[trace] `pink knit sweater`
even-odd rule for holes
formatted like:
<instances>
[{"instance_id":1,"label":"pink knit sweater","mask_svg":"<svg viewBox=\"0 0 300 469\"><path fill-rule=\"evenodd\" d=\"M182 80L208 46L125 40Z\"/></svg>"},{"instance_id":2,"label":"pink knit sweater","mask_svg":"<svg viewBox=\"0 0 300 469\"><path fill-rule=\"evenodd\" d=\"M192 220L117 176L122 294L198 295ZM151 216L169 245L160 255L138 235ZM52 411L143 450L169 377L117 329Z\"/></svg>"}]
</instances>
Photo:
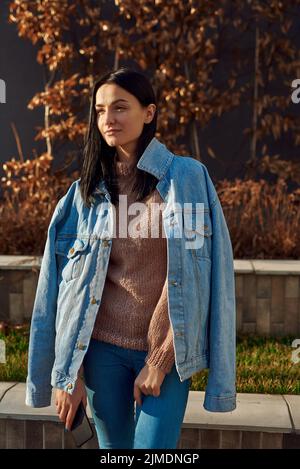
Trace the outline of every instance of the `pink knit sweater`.
<instances>
[{"instance_id":1,"label":"pink knit sweater","mask_svg":"<svg viewBox=\"0 0 300 469\"><path fill-rule=\"evenodd\" d=\"M135 201L132 189L136 172L136 165L130 166L124 162L116 161L116 169L120 190L120 194L128 196L127 201L128 210L124 212L118 205L116 209L116 227L115 234L112 240L112 245L106 280L100 305L92 334L92 338L115 344L125 348L148 351L144 362L159 369L165 373L169 373L175 361L173 343L173 335L168 313L167 278L167 253L166 238L162 236L163 224L160 210L158 219L151 216L151 203L161 204L163 201L156 189L142 201L146 209L134 211L132 215L128 215L130 204ZM119 235L119 219L121 212L127 221L128 235ZM151 224L156 226L159 221L159 230L156 238L151 237ZM134 226L136 230L132 236L129 226Z\"/></svg>"}]
</instances>

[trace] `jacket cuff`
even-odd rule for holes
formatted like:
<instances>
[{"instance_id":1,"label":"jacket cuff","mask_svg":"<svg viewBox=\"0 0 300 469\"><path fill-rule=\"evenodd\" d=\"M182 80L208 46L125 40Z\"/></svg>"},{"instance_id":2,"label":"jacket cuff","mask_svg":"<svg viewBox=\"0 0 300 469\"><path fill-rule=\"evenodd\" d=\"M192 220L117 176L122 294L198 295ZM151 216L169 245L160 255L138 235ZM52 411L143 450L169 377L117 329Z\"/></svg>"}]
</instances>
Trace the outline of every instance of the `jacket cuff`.
<instances>
[{"instance_id":1,"label":"jacket cuff","mask_svg":"<svg viewBox=\"0 0 300 469\"><path fill-rule=\"evenodd\" d=\"M36 408L46 407L51 406L52 390L43 392L44 393L38 392L40 393L34 393L30 392L27 388L26 392L25 403L28 406Z\"/></svg>"},{"instance_id":2,"label":"jacket cuff","mask_svg":"<svg viewBox=\"0 0 300 469\"><path fill-rule=\"evenodd\" d=\"M233 411L236 407L236 395L232 396L224 397L210 396L212 395L205 394L205 398L204 401L203 406L207 411L216 412L228 412Z\"/></svg>"}]
</instances>

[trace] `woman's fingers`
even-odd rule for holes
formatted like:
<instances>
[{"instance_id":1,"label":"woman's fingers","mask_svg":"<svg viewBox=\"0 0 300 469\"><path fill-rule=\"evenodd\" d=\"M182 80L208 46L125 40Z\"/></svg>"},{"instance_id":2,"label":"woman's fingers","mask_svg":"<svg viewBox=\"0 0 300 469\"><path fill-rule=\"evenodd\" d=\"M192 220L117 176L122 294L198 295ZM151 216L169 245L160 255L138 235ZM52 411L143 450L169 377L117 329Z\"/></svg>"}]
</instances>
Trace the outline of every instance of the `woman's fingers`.
<instances>
[{"instance_id":1,"label":"woman's fingers","mask_svg":"<svg viewBox=\"0 0 300 469\"><path fill-rule=\"evenodd\" d=\"M66 408L65 406L63 407L62 408L59 413L59 417L61 421L65 423L66 422L66 418L69 410L67 406Z\"/></svg>"},{"instance_id":2,"label":"woman's fingers","mask_svg":"<svg viewBox=\"0 0 300 469\"><path fill-rule=\"evenodd\" d=\"M69 408L66 418L65 426L70 432L72 425L73 421L76 413L77 407L72 406L72 407Z\"/></svg>"},{"instance_id":3,"label":"woman's fingers","mask_svg":"<svg viewBox=\"0 0 300 469\"><path fill-rule=\"evenodd\" d=\"M134 399L140 407L142 404L142 393L138 385L135 382L134 387Z\"/></svg>"},{"instance_id":4,"label":"woman's fingers","mask_svg":"<svg viewBox=\"0 0 300 469\"><path fill-rule=\"evenodd\" d=\"M74 393L71 398L65 392L61 391L56 394L55 404L56 406L56 410L59 416L59 419L64 423L67 430L70 430L78 407L81 400L82 400L86 410L87 404L87 394L85 390L86 389L82 389L81 383L76 386Z\"/></svg>"}]
</instances>

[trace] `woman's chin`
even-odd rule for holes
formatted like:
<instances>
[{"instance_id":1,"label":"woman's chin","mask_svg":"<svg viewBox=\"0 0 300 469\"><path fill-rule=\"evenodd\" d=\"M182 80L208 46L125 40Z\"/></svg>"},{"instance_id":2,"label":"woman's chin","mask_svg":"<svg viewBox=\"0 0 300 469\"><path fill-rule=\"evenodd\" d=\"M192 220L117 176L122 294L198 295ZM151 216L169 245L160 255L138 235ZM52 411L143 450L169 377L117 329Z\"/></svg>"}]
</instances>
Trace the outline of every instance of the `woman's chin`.
<instances>
[{"instance_id":1,"label":"woman's chin","mask_svg":"<svg viewBox=\"0 0 300 469\"><path fill-rule=\"evenodd\" d=\"M120 136L118 136L119 131L118 133L110 135L106 135L105 138L106 136L106 141L108 145L115 146L116 141L117 142L119 143L121 139L120 140Z\"/></svg>"}]
</instances>

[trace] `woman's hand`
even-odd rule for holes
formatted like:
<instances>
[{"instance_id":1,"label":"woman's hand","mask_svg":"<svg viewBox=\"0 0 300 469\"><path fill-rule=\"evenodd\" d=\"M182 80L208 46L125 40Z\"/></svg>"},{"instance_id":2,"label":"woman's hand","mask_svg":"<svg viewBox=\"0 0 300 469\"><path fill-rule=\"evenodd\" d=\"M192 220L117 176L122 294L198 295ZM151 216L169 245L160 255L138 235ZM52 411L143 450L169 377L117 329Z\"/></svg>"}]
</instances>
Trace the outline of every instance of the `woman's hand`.
<instances>
[{"instance_id":1,"label":"woman's hand","mask_svg":"<svg viewBox=\"0 0 300 469\"><path fill-rule=\"evenodd\" d=\"M75 388L72 395L71 395L65 391L56 388L55 397L55 403L57 412L61 421L65 423L66 430L70 430L71 428L76 411L81 401L82 401L86 410L87 403L87 395L85 386L84 382L81 378L77 378L77 380L75 384Z\"/></svg>"},{"instance_id":2,"label":"woman's hand","mask_svg":"<svg viewBox=\"0 0 300 469\"><path fill-rule=\"evenodd\" d=\"M165 377L165 373L161 370L150 365L146 364L142 369L139 374L135 380L134 385L134 400L136 400L138 405L142 406L142 393L146 395L152 395L156 397L160 396L160 387Z\"/></svg>"}]
</instances>

